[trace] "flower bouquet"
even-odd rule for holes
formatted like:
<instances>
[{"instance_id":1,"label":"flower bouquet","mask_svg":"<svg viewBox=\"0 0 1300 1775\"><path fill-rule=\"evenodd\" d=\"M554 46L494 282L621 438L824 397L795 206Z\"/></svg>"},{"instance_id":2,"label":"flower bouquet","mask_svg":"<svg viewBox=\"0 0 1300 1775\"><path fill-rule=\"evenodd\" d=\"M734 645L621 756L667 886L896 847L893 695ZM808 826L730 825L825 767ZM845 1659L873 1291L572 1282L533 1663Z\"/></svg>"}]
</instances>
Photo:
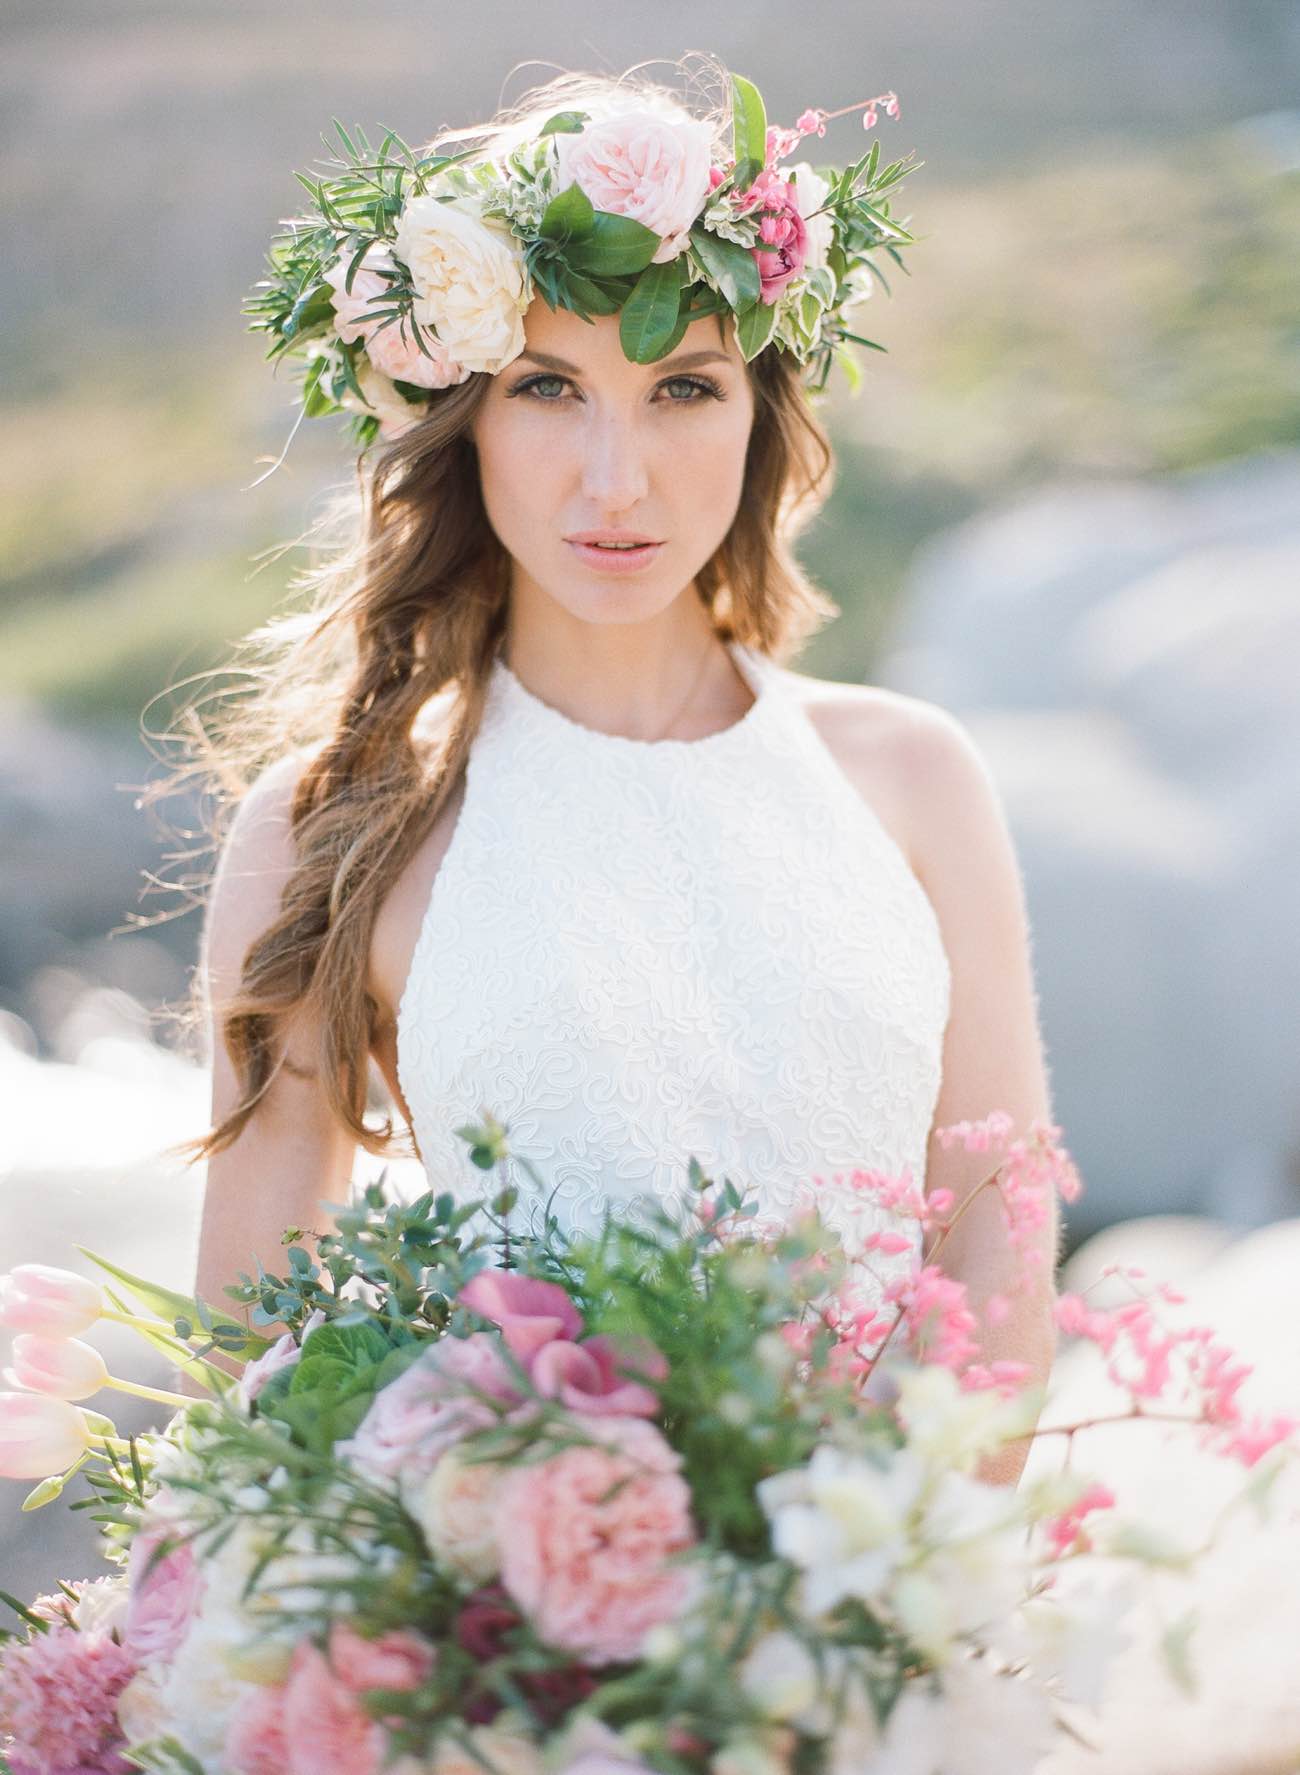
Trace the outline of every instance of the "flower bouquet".
<instances>
[{"instance_id":1,"label":"flower bouquet","mask_svg":"<svg viewBox=\"0 0 1300 1775\"><path fill-rule=\"evenodd\" d=\"M230 1289L254 1327L96 1260L106 1281L28 1265L0 1279L0 1320L18 1333L0 1404L0 1475L40 1480L27 1507L49 1503L76 1473L87 1483L111 1572L22 1605L0 1651L0 1760L12 1775L153 1770L188 1775L726 1775L980 1775L1028 1770L1096 1701L1142 1566L1169 1556L1149 1526L1123 1518L1104 1485L1068 1467L1015 1488L980 1477L995 1451L1032 1433L1071 1436L1078 1425L1037 1429L1047 1394L1013 1363L984 1362L962 1289L933 1261L968 1205L868 1171L834 1184L918 1220L934 1240L925 1262L886 1286L870 1270L887 1232L850 1258L809 1195L786 1221L764 1228L746 1192L692 1163L689 1206L636 1225L608 1214L599 1237L570 1239L548 1214L540 1236L512 1232L513 1189L393 1203L372 1183L310 1250L300 1229L285 1232L285 1260ZM1069 1295L1053 1302L1060 1328L1100 1345L1132 1415L1178 1416L1251 1472L1241 1495L1261 1499L1294 1446L1295 1422L1247 1420L1235 1399L1246 1371L1204 1328L1164 1329L1159 1291L1106 1314ZM1011 1243L1026 1249L1053 1191L1077 1192L1078 1178L1052 1127L1016 1139L997 1116L939 1132L998 1159L980 1187L998 1190ZM115 1380L80 1335L101 1316L128 1320L191 1376L194 1398ZM78 1403L108 1385L144 1393L175 1409L161 1431L121 1438L110 1419ZM460 1130L484 1171L506 1156L506 1129L492 1118Z\"/></svg>"}]
</instances>

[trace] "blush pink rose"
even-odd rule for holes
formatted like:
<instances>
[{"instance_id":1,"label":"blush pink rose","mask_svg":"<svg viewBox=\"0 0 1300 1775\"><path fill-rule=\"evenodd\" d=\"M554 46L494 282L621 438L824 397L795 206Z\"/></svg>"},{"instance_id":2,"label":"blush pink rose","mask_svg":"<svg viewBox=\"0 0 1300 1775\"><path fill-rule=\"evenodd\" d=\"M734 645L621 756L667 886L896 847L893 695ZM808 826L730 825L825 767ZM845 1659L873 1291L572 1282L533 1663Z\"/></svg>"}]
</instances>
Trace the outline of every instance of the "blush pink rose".
<instances>
[{"instance_id":1,"label":"blush pink rose","mask_svg":"<svg viewBox=\"0 0 1300 1775\"><path fill-rule=\"evenodd\" d=\"M380 1775L387 1737L380 1723L363 1708L352 1689L345 1685L327 1657L309 1639L296 1647L282 1697L282 1728L286 1750L285 1775Z\"/></svg>"},{"instance_id":2,"label":"blush pink rose","mask_svg":"<svg viewBox=\"0 0 1300 1775\"><path fill-rule=\"evenodd\" d=\"M637 1658L648 1630L675 1617L690 1598L694 1576L684 1564L668 1564L669 1556L695 1544L688 1486L680 1472L680 1458L656 1428L640 1419L574 1413L573 1422L597 1444L566 1448L545 1460L511 1472L501 1491L500 1512L511 1531L501 1537L501 1580L548 1644L575 1652L594 1664Z\"/></svg>"},{"instance_id":3,"label":"blush pink rose","mask_svg":"<svg viewBox=\"0 0 1300 1775\"><path fill-rule=\"evenodd\" d=\"M180 1542L158 1558L155 1551L168 1539L168 1529L146 1529L132 1541L127 1568L129 1592L123 1640L141 1663L167 1659L179 1646L198 1607L203 1588L201 1569L189 1542Z\"/></svg>"},{"instance_id":4,"label":"blush pink rose","mask_svg":"<svg viewBox=\"0 0 1300 1775\"><path fill-rule=\"evenodd\" d=\"M466 1338L443 1337L376 1396L353 1437L337 1444L336 1453L370 1478L400 1480L405 1487L418 1484L430 1474L443 1452L472 1430L497 1422L494 1407L473 1395L476 1389L503 1403L518 1404L521 1398L493 1333L475 1333Z\"/></svg>"},{"instance_id":5,"label":"blush pink rose","mask_svg":"<svg viewBox=\"0 0 1300 1775\"><path fill-rule=\"evenodd\" d=\"M596 209L637 220L662 237L652 262L663 263L675 258L686 246L689 231L709 195L712 134L709 124L693 118L668 119L648 110L634 110L589 124L579 133L555 135L560 190L576 182Z\"/></svg>"},{"instance_id":6,"label":"blush pink rose","mask_svg":"<svg viewBox=\"0 0 1300 1775\"><path fill-rule=\"evenodd\" d=\"M295 1366L301 1358L302 1344L311 1333L326 1321L325 1313L317 1308L303 1324L300 1341L289 1331L280 1336L263 1355L247 1363L234 1389L236 1399L246 1407L257 1398L274 1375Z\"/></svg>"},{"instance_id":7,"label":"blush pink rose","mask_svg":"<svg viewBox=\"0 0 1300 1775\"><path fill-rule=\"evenodd\" d=\"M373 304L383 308L391 284L381 272L395 269L389 248L372 242L353 276L351 293L345 287L350 256L338 257L324 274L332 289L338 336L345 344L362 340L371 363L388 377L432 389L443 388L464 382L471 373L453 358L441 341L426 329L422 329L428 355L422 351L404 320L381 326Z\"/></svg>"}]
</instances>

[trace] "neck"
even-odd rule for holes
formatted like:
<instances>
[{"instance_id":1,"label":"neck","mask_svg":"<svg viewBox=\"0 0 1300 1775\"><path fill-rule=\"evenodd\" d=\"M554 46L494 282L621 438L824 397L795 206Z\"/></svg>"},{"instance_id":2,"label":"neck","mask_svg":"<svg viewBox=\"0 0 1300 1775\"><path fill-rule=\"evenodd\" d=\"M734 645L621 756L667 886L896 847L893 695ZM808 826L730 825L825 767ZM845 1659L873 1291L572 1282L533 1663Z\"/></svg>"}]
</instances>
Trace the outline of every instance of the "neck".
<instances>
[{"instance_id":1,"label":"neck","mask_svg":"<svg viewBox=\"0 0 1300 1775\"><path fill-rule=\"evenodd\" d=\"M753 694L694 595L650 622L634 624L593 624L576 619L560 620L553 611L533 623L512 607L500 656L526 689L577 723L600 732L643 740L699 738L737 721L753 702Z\"/></svg>"}]
</instances>

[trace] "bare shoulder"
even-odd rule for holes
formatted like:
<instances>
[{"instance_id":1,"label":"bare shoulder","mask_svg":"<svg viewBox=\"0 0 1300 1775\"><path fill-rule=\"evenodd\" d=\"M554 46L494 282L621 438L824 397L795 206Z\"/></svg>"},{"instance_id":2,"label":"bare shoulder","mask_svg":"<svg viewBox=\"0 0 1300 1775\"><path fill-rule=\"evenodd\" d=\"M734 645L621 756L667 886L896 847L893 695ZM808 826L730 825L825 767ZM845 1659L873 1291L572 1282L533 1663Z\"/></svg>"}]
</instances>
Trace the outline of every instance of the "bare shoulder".
<instances>
[{"instance_id":1,"label":"bare shoulder","mask_svg":"<svg viewBox=\"0 0 1300 1775\"><path fill-rule=\"evenodd\" d=\"M291 815L294 794L308 755L295 752L279 758L257 778L239 802L223 840L207 908L204 931L205 965L211 991L218 997L237 980L247 948L278 914L283 888L297 866Z\"/></svg>"},{"instance_id":2,"label":"bare shoulder","mask_svg":"<svg viewBox=\"0 0 1300 1775\"><path fill-rule=\"evenodd\" d=\"M817 679L782 667L784 684L799 700L833 757L886 825L920 876L932 865L935 836L935 797L941 781L949 784L948 794L957 793L963 773L979 767L975 742L959 719L936 703L883 686Z\"/></svg>"}]
</instances>

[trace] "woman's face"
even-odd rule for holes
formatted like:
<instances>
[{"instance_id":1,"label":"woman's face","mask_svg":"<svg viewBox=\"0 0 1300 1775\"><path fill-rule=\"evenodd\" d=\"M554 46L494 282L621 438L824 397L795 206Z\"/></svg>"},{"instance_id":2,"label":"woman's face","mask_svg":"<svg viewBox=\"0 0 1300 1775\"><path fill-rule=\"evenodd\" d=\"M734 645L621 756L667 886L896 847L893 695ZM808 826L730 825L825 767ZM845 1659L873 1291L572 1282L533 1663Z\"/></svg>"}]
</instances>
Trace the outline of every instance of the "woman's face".
<instances>
[{"instance_id":1,"label":"woman's face","mask_svg":"<svg viewBox=\"0 0 1300 1775\"><path fill-rule=\"evenodd\" d=\"M539 296L524 316L526 350L495 377L472 426L487 516L513 563L513 597L544 593L581 620L623 622L654 616L682 593L726 536L738 507L754 407L749 377L728 316L724 336L714 316L691 322L674 353L654 364L638 365L623 356L617 314L588 322L565 308L552 311ZM659 545L630 569L582 551L569 538L601 529L633 531Z\"/></svg>"}]
</instances>

